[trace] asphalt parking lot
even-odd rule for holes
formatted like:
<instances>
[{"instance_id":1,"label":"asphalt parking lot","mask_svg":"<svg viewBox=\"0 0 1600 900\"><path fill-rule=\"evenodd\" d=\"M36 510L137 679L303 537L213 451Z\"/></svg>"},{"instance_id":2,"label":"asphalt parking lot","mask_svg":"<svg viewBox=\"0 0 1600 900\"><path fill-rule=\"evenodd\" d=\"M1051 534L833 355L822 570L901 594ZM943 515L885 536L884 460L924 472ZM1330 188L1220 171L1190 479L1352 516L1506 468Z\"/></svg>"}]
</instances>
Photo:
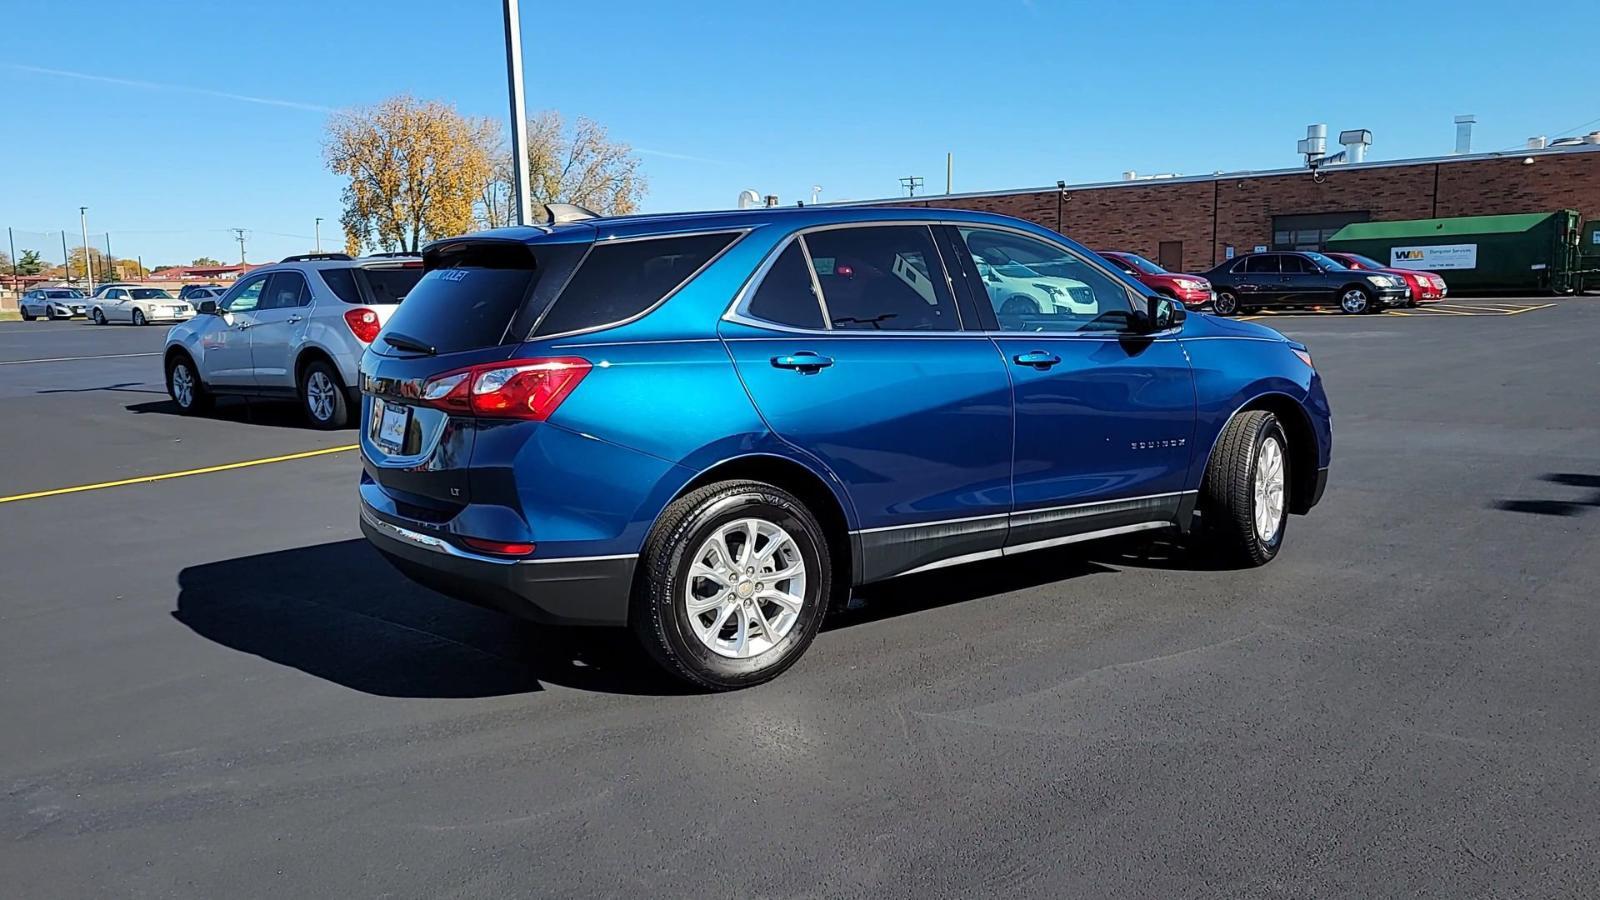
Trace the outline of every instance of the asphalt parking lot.
<instances>
[{"instance_id":1,"label":"asphalt parking lot","mask_svg":"<svg viewBox=\"0 0 1600 900\"><path fill-rule=\"evenodd\" d=\"M1515 316L1463 299L1464 313L1263 317L1311 347L1335 408L1334 470L1323 505L1290 523L1284 554L1260 571L1207 571L1170 558L1160 544L1084 547L941 571L866 589L791 671L767 686L720 696L681 695L637 659L623 637L541 631L412 587L367 549L355 524L353 433L306 430L292 405L229 403L208 420L178 417L160 385L161 328L97 328L75 323L0 323L0 499L0 521L0 863L10 896L577 896L1592 897L1600 880L1600 353L1600 298L1527 301ZM327 454L65 494L53 490L325 450Z\"/></svg>"}]
</instances>

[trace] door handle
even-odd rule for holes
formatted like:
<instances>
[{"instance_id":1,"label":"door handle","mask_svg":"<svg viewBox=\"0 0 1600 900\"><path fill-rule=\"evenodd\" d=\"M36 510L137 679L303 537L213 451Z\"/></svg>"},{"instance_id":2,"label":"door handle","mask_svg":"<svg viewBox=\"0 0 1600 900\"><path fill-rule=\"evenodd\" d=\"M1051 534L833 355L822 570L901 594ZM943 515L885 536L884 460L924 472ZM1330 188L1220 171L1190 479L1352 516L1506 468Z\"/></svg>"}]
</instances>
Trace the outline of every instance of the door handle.
<instances>
[{"instance_id":1,"label":"door handle","mask_svg":"<svg viewBox=\"0 0 1600 900\"><path fill-rule=\"evenodd\" d=\"M1035 350L1016 355L1012 358L1017 364L1032 367L1041 371L1046 370L1060 363L1062 358L1054 354L1040 350Z\"/></svg>"},{"instance_id":2,"label":"door handle","mask_svg":"<svg viewBox=\"0 0 1600 900\"><path fill-rule=\"evenodd\" d=\"M244 322L243 323L239 323L234 326L235 330L239 330L241 331L246 330L252 327L252 323Z\"/></svg>"},{"instance_id":3,"label":"door handle","mask_svg":"<svg viewBox=\"0 0 1600 900\"><path fill-rule=\"evenodd\" d=\"M771 360L771 364L778 368L797 370L807 374L812 374L833 364L833 358L822 356L810 351L802 351L791 355L774 356Z\"/></svg>"},{"instance_id":4,"label":"door handle","mask_svg":"<svg viewBox=\"0 0 1600 900\"><path fill-rule=\"evenodd\" d=\"M294 324L302 321L302 317L298 315L291 315L285 320L289 324Z\"/></svg>"}]
</instances>

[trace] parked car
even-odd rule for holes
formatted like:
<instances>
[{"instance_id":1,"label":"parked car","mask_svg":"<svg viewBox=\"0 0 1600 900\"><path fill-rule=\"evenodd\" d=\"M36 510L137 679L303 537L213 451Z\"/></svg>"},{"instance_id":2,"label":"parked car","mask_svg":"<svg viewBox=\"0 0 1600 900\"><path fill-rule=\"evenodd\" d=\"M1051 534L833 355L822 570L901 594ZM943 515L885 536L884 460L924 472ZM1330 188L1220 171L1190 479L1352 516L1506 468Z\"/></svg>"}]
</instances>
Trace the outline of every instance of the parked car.
<instances>
[{"instance_id":1,"label":"parked car","mask_svg":"<svg viewBox=\"0 0 1600 900\"><path fill-rule=\"evenodd\" d=\"M1438 273L1386 266L1368 257L1358 254L1331 251L1323 254L1348 268L1359 270L1374 271L1402 278L1411 292L1409 306L1440 301L1448 295L1446 281Z\"/></svg>"},{"instance_id":2,"label":"parked car","mask_svg":"<svg viewBox=\"0 0 1600 900\"><path fill-rule=\"evenodd\" d=\"M1211 284L1203 276L1170 272L1159 265L1137 254L1123 251L1103 251L1096 251L1116 267L1156 292L1181 301L1190 309L1199 309L1209 305L1214 298Z\"/></svg>"},{"instance_id":3,"label":"parked car","mask_svg":"<svg viewBox=\"0 0 1600 900\"><path fill-rule=\"evenodd\" d=\"M194 307L186 301L179 300L165 289L144 287L132 284L114 283L99 287L89 302L89 316L98 326L116 322L125 322L141 326L151 322L188 320L196 313Z\"/></svg>"},{"instance_id":4,"label":"parked car","mask_svg":"<svg viewBox=\"0 0 1600 900\"><path fill-rule=\"evenodd\" d=\"M1320 253L1297 251L1250 253L1225 262L1205 274L1216 291L1213 310L1222 316L1269 307L1304 307L1335 306L1349 314L1377 312L1387 307L1405 306L1410 300L1410 292L1402 278L1378 272L1351 270Z\"/></svg>"},{"instance_id":5,"label":"parked car","mask_svg":"<svg viewBox=\"0 0 1600 900\"><path fill-rule=\"evenodd\" d=\"M1092 290L1088 284L1070 276L1071 268L1063 269L1061 262L1032 257L1027 246L1020 247L1000 236L991 240L985 235L977 235L969 246L973 261L987 297L996 315L1054 314L1058 311L1092 315L1098 312ZM1054 271L1047 273L1044 269L1054 266Z\"/></svg>"},{"instance_id":6,"label":"parked car","mask_svg":"<svg viewBox=\"0 0 1600 900\"><path fill-rule=\"evenodd\" d=\"M425 250L423 277L362 357L360 519L367 538L403 573L446 594L540 622L630 627L665 670L705 689L730 689L771 679L796 661L817 633L827 608L863 583L1115 535L1197 530L1218 561L1261 566L1281 551L1288 513L1306 513L1321 499L1331 452L1330 408L1307 348L1259 325L1193 314L1124 277L1079 244L1023 220L971 211L874 208L806 208L568 220L438 241ZM1070 304L996 310L980 267L999 251L1043 275L1080 281L1089 293Z\"/></svg>"},{"instance_id":7,"label":"parked car","mask_svg":"<svg viewBox=\"0 0 1600 900\"><path fill-rule=\"evenodd\" d=\"M225 288L221 285L213 283L205 284L186 284L181 287L177 297L195 304L204 299L215 299L225 293Z\"/></svg>"},{"instance_id":8,"label":"parked car","mask_svg":"<svg viewBox=\"0 0 1600 900\"><path fill-rule=\"evenodd\" d=\"M24 293L19 300L19 313L24 320L32 321L40 317L49 319L68 318L86 315L86 299L83 293L75 288L35 288Z\"/></svg>"},{"instance_id":9,"label":"parked car","mask_svg":"<svg viewBox=\"0 0 1600 900\"><path fill-rule=\"evenodd\" d=\"M208 409L217 394L297 398L312 425L322 428L344 427L356 402L359 357L422 274L420 259L366 258L354 260L345 254L309 254L250 271L217 299L200 300L199 315L168 332L164 362L169 393L182 412L194 414ZM457 312L468 322L477 314L469 304Z\"/></svg>"}]
</instances>

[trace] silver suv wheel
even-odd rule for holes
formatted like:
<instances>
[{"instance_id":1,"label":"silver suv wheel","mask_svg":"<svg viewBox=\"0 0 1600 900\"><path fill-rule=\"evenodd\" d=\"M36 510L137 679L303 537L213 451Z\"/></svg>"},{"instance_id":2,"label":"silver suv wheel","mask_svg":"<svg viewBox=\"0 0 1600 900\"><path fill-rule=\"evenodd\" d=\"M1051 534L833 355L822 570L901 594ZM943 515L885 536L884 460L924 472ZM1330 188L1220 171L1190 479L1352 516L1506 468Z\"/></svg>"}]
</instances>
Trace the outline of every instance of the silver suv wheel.
<instances>
[{"instance_id":1,"label":"silver suv wheel","mask_svg":"<svg viewBox=\"0 0 1600 900\"><path fill-rule=\"evenodd\" d=\"M746 518L726 523L705 540L695 553L682 598L695 635L710 651L728 658L745 659L761 655L776 646L793 629L805 604L807 568L794 539L785 529L766 519Z\"/></svg>"},{"instance_id":2,"label":"silver suv wheel","mask_svg":"<svg viewBox=\"0 0 1600 900\"><path fill-rule=\"evenodd\" d=\"M313 418L320 422L327 422L333 417L335 408L335 394L338 389L324 371L318 369L311 372L306 384L306 401L308 409Z\"/></svg>"}]
</instances>

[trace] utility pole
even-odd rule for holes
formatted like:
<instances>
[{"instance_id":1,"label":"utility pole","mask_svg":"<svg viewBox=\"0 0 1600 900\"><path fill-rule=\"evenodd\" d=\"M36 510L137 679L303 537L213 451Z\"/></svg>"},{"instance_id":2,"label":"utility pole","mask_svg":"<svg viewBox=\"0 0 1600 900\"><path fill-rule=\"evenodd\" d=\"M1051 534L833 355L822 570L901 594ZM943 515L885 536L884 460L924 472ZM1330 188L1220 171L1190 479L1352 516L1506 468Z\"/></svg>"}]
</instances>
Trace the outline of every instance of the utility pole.
<instances>
[{"instance_id":1,"label":"utility pole","mask_svg":"<svg viewBox=\"0 0 1600 900\"><path fill-rule=\"evenodd\" d=\"M946 181L946 194L952 193L953 173L953 153L947 152Z\"/></svg>"},{"instance_id":2,"label":"utility pole","mask_svg":"<svg viewBox=\"0 0 1600 900\"><path fill-rule=\"evenodd\" d=\"M527 127L525 107L519 6L517 0L504 0L505 31L511 123L511 147L514 181L513 187L515 210L513 223L517 225L529 225L532 219L531 194L527 155Z\"/></svg>"},{"instance_id":3,"label":"utility pole","mask_svg":"<svg viewBox=\"0 0 1600 900\"><path fill-rule=\"evenodd\" d=\"M923 186L924 182L923 178L919 176L907 176L899 179L900 182L907 191L907 197L915 197L915 190Z\"/></svg>"},{"instance_id":4,"label":"utility pole","mask_svg":"<svg viewBox=\"0 0 1600 900\"><path fill-rule=\"evenodd\" d=\"M81 228L88 288L91 295L94 290L94 272L90 255L90 247L87 236L86 214L87 206L80 206L80 224Z\"/></svg>"},{"instance_id":5,"label":"utility pole","mask_svg":"<svg viewBox=\"0 0 1600 900\"><path fill-rule=\"evenodd\" d=\"M246 230L242 228L234 228L228 229L234 232L240 247L240 262L241 266L247 265L245 258L245 252Z\"/></svg>"},{"instance_id":6,"label":"utility pole","mask_svg":"<svg viewBox=\"0 0 1600 900\"><path fill-rule=\"evenodd\" d=\"M320 253L321 251L320 240L320 223L322 219L321 217L317 217L314 222L315 252Z\"/></svg>"},{"instance_id":7,"label":"utility pole","mask_svg":"<svg viewBox=\"0 0 1600 900\"><path fill-rule=\"evenodd\" d=\"M8 226L8 240L10 248L10 257L12 261L13 277L13 287L20 295L20 285L18 267L18 259L15 248L14 236L11 227Z\"/></svg>"},{"instance_id":8,"label":"utility pole","mask_svg":"<svg viewBox=\"0 0 1600 900\"><path fill-rule=\"evenodd\" d=\"M64 263L63 263L66 273L66 279L70 285L72 281L72 275L70 267L70 257L68 252L67 243L64 230L62 230L61 235Z\"/></svg>"},{"instance_id":9,"label":"utility pole","mask_svg":"<svg viewBox=\"0 0 1600 900\"><path fill-rule=\"evenodd\" d=\"M140 280L144 279L147 274L142 262L142 255L137 255L136 259L139 271L138 273Z\"/></svg>"},{"instance_id":10,"label":"utility pole","mask_svg":"<svg viewBox=\"0 0 1600 900\"><path fill-rule=\"evenodd\" d=\"M122 277L120 273L119 268L116 264L115 258L112 254L108 231L105 236L106 248L106 260L105 264L111 280L118 280Z\"/></svg>"}]
</instances>

